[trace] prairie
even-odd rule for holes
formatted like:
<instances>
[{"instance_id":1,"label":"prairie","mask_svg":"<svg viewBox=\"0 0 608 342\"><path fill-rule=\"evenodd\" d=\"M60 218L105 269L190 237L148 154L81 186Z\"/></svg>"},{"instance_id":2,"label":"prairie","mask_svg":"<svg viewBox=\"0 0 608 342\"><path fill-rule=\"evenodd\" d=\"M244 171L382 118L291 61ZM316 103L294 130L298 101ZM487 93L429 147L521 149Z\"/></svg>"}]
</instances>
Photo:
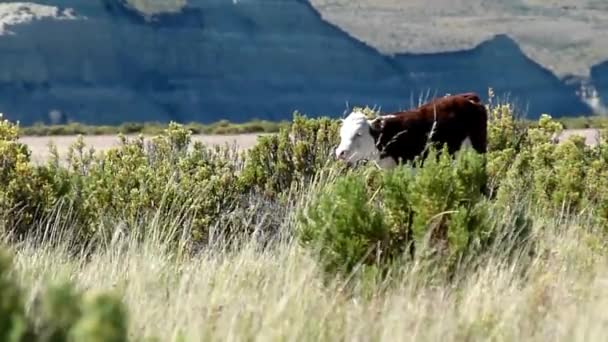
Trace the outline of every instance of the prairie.
<instances>
[{"instance_id":1,"label":"prairie","mask_svg":"<svg viewBox=\"0 0 608 342\"><path fill-rule=\"evenodd\" d=\"M59 135L57 136L24 136L20 138L20 141L28 146L32 153L32 161L40 163L46 161L49 156L49 151L48 146L51 141L56 145L60 155L65 156L69 147L78 139L78 135ZM240 150L246 150L254 146L258 137L273 133L245 133L243 134L196 134L192 135L192 140L201 142L208 145L215 146L234 146ZM83 135L85 145L99 151L104 151L110 148L118 146L119 140L116 135L105 134L103 135ZM560 140L571 135L579 135L584 137L588 145L596 145L598 138L598 130L593 128L576 128L571 129L566 129L560 136ZM131 138L135 135L126 135Z\"/></svg>"},{"instance_id":2,"label":"prairie","mask_svg":"<svg viewBox=\"0 0 608 342\"><path fill-rule=\"evenodd\" d=\"M144 142L133 135L124 140L106 137L52 137L62 147L44 154L43 147L50 137L19 137L19 128L7 121L0 122L0 231L3 243L0 270L0 337L19 341L76 340L119 341L282 340L475 341L557 341L600 340L608 333L605 283L608 278L608 182L608 143L602 134L590 145L582 137L564 137L560 144L552 144L552 136L564 127L545 115L532 127L513 119L508 104L490 108L489 151L485 158L469 151L458 155L454 162L436 150L414 174L407 165L392 171L380 171L371 164L348 170L330 157L337 138L338 120L295 116L289 127L274 135L252 136L192 136L183 126L174 124ZM475 191L486 180L493 192L488 199ZM436 227L444 227L447 235L431 238ZM105 154L89 154L91 145ZM415 246L415 253L405 253L407 246ZM31 158L24 148L36 151Z\"/></svg>"}]
</instances>

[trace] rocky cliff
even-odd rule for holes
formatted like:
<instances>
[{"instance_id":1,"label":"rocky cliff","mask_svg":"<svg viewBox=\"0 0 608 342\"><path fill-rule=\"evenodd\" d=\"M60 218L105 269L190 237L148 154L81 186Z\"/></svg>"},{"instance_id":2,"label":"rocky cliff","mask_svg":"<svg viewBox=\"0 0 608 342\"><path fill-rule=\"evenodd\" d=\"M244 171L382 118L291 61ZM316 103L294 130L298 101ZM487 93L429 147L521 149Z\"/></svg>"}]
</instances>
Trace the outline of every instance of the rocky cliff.
<instances>
[{"instance_id":1,"label":"rocky cliff","mask_svg":"<svg viewBox=\"0 0 608 342\"><path fill-rule=\"evenodd\" d=\"M525 56L515 41L505 35L498 35L469 50L431 54L397 54L395 59L409 78L409 84L416 87L417 92L429 89L439 94L460 92L466 89L483 94L487 93L488 87L492 87L500 102L508 101L514 105L521 115L528 117L537 117L539 113L550 113L556 116L567 115L577 115L590 112L577 95L578 83L568 84L560 80L550 71Z\"/></svg>"},{"instance_id":2,"label":"rocky cliff","mask_svg":"<svg viewBox=\"0 0 608 342\"><path fill-rule=\"evenodd\" d=\"M550 72L525 57L514 42L505 36L499 36L468 51L419 55L384 55L324 20L307 0L191 0L178 12L146 16L123 0L46 0L33 3L0 3L0 112L27 125L36 122L49 122L50 118L100 124L114 124L127 121L191 121L208 122L224 119L239 122L254 118L275 119L290 118L294 109L312 115L341 115L347 102L351 105L376 105L387 111L410 107L423 92L438 93L474 90L485 96L488 87L493 87L499 96L509 95L527 108L527 117L536 117L543 111L557 116L590 112L589 106L575 96L575 90L558 79Z\"/></svg>"},{"instance_id":3,"label":"rocky cliff","mask_svg":"<svg viewBox=\"0 0 608 342\"><path fill-rule=\"evenodd\" d=\"M608 113L608 108L605 108L606 104L608 104L608 61L594 66L591 70L591 76L598 93L598 96L601 101L604 112Z\"/></svg>"}]
</instances>

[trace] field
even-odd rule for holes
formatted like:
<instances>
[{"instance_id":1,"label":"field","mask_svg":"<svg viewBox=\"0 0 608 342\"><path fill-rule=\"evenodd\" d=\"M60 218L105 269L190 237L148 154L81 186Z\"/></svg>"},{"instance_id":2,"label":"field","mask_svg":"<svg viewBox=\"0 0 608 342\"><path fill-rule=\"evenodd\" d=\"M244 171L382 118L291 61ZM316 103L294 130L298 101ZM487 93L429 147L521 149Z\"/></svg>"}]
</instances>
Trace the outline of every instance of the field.
<instances>
[{"instance_id":1,"label":"field","mask_svg":"<svg viewBox=\"0 0 608 342\"><path fill-rule=\"evenodd\" d=\"M45 162L49 157L49 151L48 147L51 142L55 144L61 156L65 156L70 146L75 143L78 138L78 135L60 135L56 136L24 136L19 139L30 148L32 155L32 161L38 163ZM200 134L192 135L192 140L201 142L211 146L233 146L240 150L247 150L255 145L258 136L268 135L272 133L245 133L243 134ZM116 135L86 135L82 137L86 146L93 148L96 151L103 151L119 145L119 140ZM567 129L560 135L560 139L564 139L569 136L574 135L579 135L585 137L587 145L593 145L597 144L598 134L598 129L587 128L585 129ZM135 135L126 135L131 139Z\"/></svg>"},{"instance_id":2,"label":"field","mask_svg":"<svg viewBox=\"0 0 608 342\"><path fill-rule=\"evenodd\" d=\"M24 136L20 138L20 142L24 143L29 147L32 153L32 161L41 163L46 161L49 157L49 151L48 146L51 142L56 145L60 155L65 156L70 146L75 143L78 138L76 135L62 135L60 136ZM214 145L225 146L223 145L235 146L239 149L248 149L254 145L258 136L264 135L264 133L255 134L254 132L247 134L200 135L193 135L192 140L201 142L208 145ZM93 148L97 151L104 151L110 148L118 146L120 142L116 135L87 135L82 137L86 145ZM133 138L135 135L127 135L128 138Z\"/></svg>"},{"instance_id":3,"label":"field","mask_svg":"<svg viewBox=\"0 0 608 342\"><path fill-rule=\"evenodd\" d=\"M27 341L59 341L82 340L113 341L357 340L400 341L580 341L603 340L608 332L606 306L608 273L608 141L564 137L558 146L550 140L562 125L544 116L533 126L514 120L508 106L493 107L487 158L469 151L458 155L455 163L436 150L414 174L408 166L384 173L371 164L352 170L330 158L338 126L336 120L295 116L289 127L275 135L210 135L190 135L181 125L171 125L144 143L131 134L126 141L112 136L20 136L18 128L8 121L0 123L0 226L6 257L0 257L0 340ZM49 138L56 142L60 156L45 150ZM487 183L493 194L487 199L476 190ZM86 152L92 146L106 154L92 155ZM231 147L207 147L228 142L237 142ZM33 153L30 160L24 146Z\"/></svg>"}]
</instances>

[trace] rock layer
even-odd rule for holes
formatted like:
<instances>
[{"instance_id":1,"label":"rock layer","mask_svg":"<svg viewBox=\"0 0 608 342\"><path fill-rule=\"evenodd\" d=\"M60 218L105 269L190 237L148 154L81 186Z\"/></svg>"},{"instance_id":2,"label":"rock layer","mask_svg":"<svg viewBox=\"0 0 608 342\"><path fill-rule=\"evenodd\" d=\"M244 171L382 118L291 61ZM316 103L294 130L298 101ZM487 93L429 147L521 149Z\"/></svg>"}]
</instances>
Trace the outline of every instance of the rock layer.
<instances>
[{"instance_id":1,"label":"rock layer","mask_svg":"<svg viewBox=\"0 0 608 342\"><path fill-rule=\"evenodd\" d=\"M576 90L524 56L515 43L505 36L499 36L469 51L420 55L384 55L324 20L307 0L190 0L182 12L147 18L119 0L45 0L37 3L57 9L55 13L71 13L70 21L53 15L9 25L11 33L0 36L0 111L26 125L38 122L50 122L51 118L98 124L113 124L136 121L210 122L222 119L239 122L255 118L272 119L289 119L295 109L311 115L341 116L346 104L378 106L385 112L410 107L418 96L428 91L439 94L474 90L485 96L488 87L493 87L499 96L512 95L532 119L544 111L557 116L590 112L589 107L574 95ZM35 10L33 4L23 3L24 9Z\"/></svg>"}]
</instances>

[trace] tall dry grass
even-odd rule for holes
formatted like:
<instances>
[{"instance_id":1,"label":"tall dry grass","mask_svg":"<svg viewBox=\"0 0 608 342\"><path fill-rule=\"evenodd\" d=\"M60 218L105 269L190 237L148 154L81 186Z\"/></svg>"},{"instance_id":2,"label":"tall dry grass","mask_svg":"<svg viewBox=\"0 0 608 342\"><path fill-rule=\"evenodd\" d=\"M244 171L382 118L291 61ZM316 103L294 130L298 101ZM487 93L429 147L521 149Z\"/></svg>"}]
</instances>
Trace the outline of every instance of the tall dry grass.
<instances>
[{"instance_id":1,"label":"tall dry grass","mask_svg":"<svg viewBox=\"0 0 608 342\"><path fill-rule=\"evenodd\" d=\"M416 173L414 182L405 171L384 179L372 168L344 175L342 168L325 165L335 123L295 118L293 131L262 139L244 160L227 150L187 149L188 134L175 125L146 149L137 140L92 161L80 147L65 170L56 162L40 168L32 168L16 139L18 129L5 122L3 148L5 178L0 200L4 207L1 236L15 255L11 278L25 288L25 305L33 331L45 333L44 316L37 313L39 301L55 302L53 314L66 306L65 295L39 296L48 285L68 279L84 290L111 290L124 301L131 340L154 338L160 341L331 340L561 341L596 340L607 334L604 281L608 271L605 228L608 209L605 142L589 150L579 138L555 145L550 141L558 126L547 117L542 117L537 128L521 132L506 106L491 111L494 119L489 131L491 149L487 166L491 186L499 185L496 197L490 200L470 191L482 182L479 159L428 161ZM400 229L409 209L399 205L409 199L422 224L450 209L455 215L449 227L448 245L456 251L438 262L427 257L424 238L417 238L414 259L379 268L344 274L326 271L313 246L302 243L303 217L308 216L324 256L349 263L382 239L365 227L370 221L362 209L390 219L377 227ZM106 306L100 305L92 315L100 331L108 321ZM417 226L423 236L431 230L429 223ZM480 205L469 211L463 200ZM51 317L45 322L52 327L58 323ZM90 317L78 320L81 329ZM123 333L121 320L116 331Z\"/></svg>"},{"instance_id":2,"label":"tall dry grass","mask_svg":"<svg viewBox=\"0 0 608 342\"><path fill-rule=\"evenodd\" d=\"M313 258L295 242L284 239L262 249L256 240L244 241L244 247L231 248L219 240L196 255L183 254L170 243L166 233L181 229L173 218L152 218L142 223L150 234L144 239L139 236L118 234L100 249L75 253L71 247L70 230L51 223L39 233L14 248L16 269L20 283L27 285L28 308L33 307L35 295L49 282L70 278L82 289L113 290L120 294L128 307L130 334L136 339L154 336L161 341L234 341L249 340L272 341L296 340L351 341L521 341L581 341L602 340L608 333L608 314L604 309L608 301L608 267L604 245L594 234L594 229L583 216L558 220L534 217L534 237L518 246L509 246L517 252L508 257L504 248L496 248L480 261L464 266L457 280L447 281L436 277L419 261L398 268L389 279L381 281L353 277L348 285L337 278L328 280ZM289 229L293 223L287 218L282 228Z\"/></svg>"}]
</instances>

